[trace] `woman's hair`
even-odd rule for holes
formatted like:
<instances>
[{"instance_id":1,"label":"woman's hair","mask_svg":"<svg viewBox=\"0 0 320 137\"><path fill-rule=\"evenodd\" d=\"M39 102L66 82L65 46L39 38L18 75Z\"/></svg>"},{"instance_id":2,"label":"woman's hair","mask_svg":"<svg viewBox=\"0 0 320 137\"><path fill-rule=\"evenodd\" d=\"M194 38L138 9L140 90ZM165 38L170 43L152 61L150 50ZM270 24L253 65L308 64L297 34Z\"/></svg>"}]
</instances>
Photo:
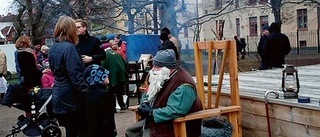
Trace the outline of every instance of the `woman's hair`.
<instances>
[{"instance_id":1,"label":"woman's hair","mask_svg":"<svg viewBox=\"0 0 320 137\"><path fill-rule=\"evenodd\" d=\"M20 36L15 43L15 45L16 49L25 48L30 48L31 47L30 42L30 38L27 36Z\"/></svg>"},{"instance_id":2,"label":"woman's hair","mask_svg":"<svg viewBox=\"0 0 320 137\"><path fill-rule=\"evenodd\" d=\"M85 20L81 19L76 19L75 22L77 23L81 23L81 25L87 27L87 22Z\"/></svg>"},{"instance_id":3,"label":"woman's hair","mask_svg":"<svg viewBox=\"0 0 320 137\"><path fill-rule=\"evenodd\" d=\"M60 17L56 24L54 31L54 35L57 39L59 42L66 41L70 42L77 45L79 40L76 32L77 30L75 23L75 22L71 17L65 16L60 16Z\"/></svg>"},{"instance_id":4,"label":"woman's hair","mask_svg":"<svg viewBox=\"0 0 320 137\"><path fill-rule=\"evenodd\" d=\"M115 45L115 44L114 40L109 40L109 43L110 47Z\"/></svg>"}]
</instances>

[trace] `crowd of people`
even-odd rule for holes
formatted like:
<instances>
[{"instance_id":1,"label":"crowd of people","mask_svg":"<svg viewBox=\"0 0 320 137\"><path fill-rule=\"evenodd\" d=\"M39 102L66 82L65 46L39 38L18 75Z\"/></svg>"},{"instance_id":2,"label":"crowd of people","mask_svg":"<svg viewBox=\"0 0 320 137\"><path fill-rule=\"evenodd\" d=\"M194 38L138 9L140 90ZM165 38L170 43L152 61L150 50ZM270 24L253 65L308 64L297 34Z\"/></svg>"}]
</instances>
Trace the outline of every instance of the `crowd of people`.
<instances>
[{"instance_id":1,"label":"crowd of people","mask_svg":"<svg viewBox=\"0 0 320 137\"><path fill-rule=\"evenodd\" d=\"M113 39L108 40L104 35L100 39L90 35L87 30L87 22L82 19L73 19L67 16L61 16L57 22L54 31L55 43L51 46L42 45L41 40L34 40L31 44L29 36L20 36L15 43L16 50L14 54L15 56L16 67L20 84L25 87L26 92L35 87L49 88L52 89L52 97L51 104L54 117L58 119L60 125L65 127L67 137L93 137L108 136L113 137L117 136L117 132L115 123L116 103L116 98L122 111L128 107L121 96L128 92L127 85L128 80L126 50L126 42L121 39L121 35L115 35ZM172 120L178 117L184 116L190 113L202 110L202 105L198 95L197 95L195 82L190 75L180 66L181 62L179 51L179 44L176 38L172 36L169 29L165 27L161 31L159 39L161 43L158 47L158 51L153 58L152 68L148 73L148 89L142 93L141 103L138 109L141 119L139 122L135 123L127 129L125 135L129 137L150 136L174 136L174 133ZM272 67L280 67L284 62L284 58L290 51L290 44L287 37L280 32L280 26L273 22L270 27L264 27L264 31L260 41L258 51L262 59L261 65L261 69L266 69ZM201 131L201 120L194 120L187 123L187 135L191 137L199 136ZM245 52L245 40L234 37L237 42L238 51L244 58ZM6 73L1 69L0 77ZM28 117L30 112L26 112L26 117ZM2 56L0 49L0 57Z\"/></svg>"},{"instance_id":2,"label":"crowd of people","mask_svg":"<svg viewBox=\"0 0 320 137\"><path fill-rule=\"evenodd\" d=\"M122 96L128 92L128 70L126 52L126 42L121 39L121 34L116 34L113 38L109 40L104 36L98 38L90 35L87 30L87 22L82 19L73 19L67 16L61 16L56 23L53 34L56 40L53 45L49 46L43 45L43 40L31 39L27 36L20 36L15 43L16 50L14 54L19 86L23 92L27 93L35 87L48 88L52 90L52 98L50 103L52 111L51 115L59 121L59 125L65 127L67 137L94 137L107 136L114 137L118 135L115 123L116 103L117 101L122 111L128 108ZM194 82L190 75L179 66L180 61L178 40L170 34L170 30L166 27L161 30L159 50L153 61L153 67L149 73L150 91L145 92L141 107L141 115L145 118L157 118L154 120L147 120L152 124L165 123L160 127L165 127L170 124L165 121L202 109L200 101L197 96ZM152 111L154 116L143 114L147 112L147 107ZM25 118L30 117L30 112L26 110ZM150 135L154 134L155 128L150 128ZM166 92L157 99L158 92ZM168 108L168 105L174 105L174 110ZM0 76L2 76L6 73L1 70ZM164 103L167 99L171 100L168 104ZM188 101L183 101L183 98L188 98ZM127 136L133 136L128 132ZM179 78L184 76L184 80ZM173 81L175 84L169 84ZM172 135L173 131L168 134ZM165 88L161 88L165 84ZM181 101L185 103L177 103ZM171 115L174 111L175 115Z\"/></svg>"}]
</instances>

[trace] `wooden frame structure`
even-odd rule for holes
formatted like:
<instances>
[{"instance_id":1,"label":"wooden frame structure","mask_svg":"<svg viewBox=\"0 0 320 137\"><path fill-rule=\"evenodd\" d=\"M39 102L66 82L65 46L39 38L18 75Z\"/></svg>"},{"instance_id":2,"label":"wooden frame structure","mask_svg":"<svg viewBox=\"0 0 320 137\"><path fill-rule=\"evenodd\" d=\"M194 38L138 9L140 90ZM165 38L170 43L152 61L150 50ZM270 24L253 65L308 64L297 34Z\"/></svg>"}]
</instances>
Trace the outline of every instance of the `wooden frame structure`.
<instances>
[{"instance_id":1,"label":"wooden frame structure","mask_svg":"<svg viewBox=\"0 0 320 137\"><path fill-rule=\"evenodd\" d=\"M205 42L194 42L195 65L196 71L197 91L203 105L204 110L188 114L188 115L183 117L174 119L174 128L176 137L186 137L186 124L185 122L190 120L208 118L214 116L223 115L227 117L227 118L233 126L233 130L232 137L242 137L242 132L240 114L240 102L238 82L238 70L236 49L236 45L235 41L207 41ZM223 53L221 64L219 71L219 76L214 107L211 106L212 82L212 52L216 51L221 50ZM221 92L224 73L226 66L227 61L229 66L230 86L230 92L231 106L223 107L219 106L220 96ZM208 79L207 83L208 87L207 94L207 101L205 97L203 75L203 70L202 57L201 53L204 49L208 51Z\"/></svg>"},{"instance_id":2,"label":"wooden frame structure","mask_svg":"<svg viewBox=\"0 0 320 137\"><path fill-rule=\"evenodd\" d=\"M196 70L196 74L197 92L200 97L203 106L203 110L191 113L183 117L177 118L173 120L174 127L175 137L187 137L186 132L186 121L198 119L210 118L210 117L222 115L227 117L233 127L232 137L242 137L242 132L240 114L240 102L238 82L238 70L236 49L236 45L235 41L231 41L214 41L198 42L194 42L195 66ZM220 50L224 53L223 54L221 64L219 71L219 78L214 107L213 108L211 104L212 84L212 52ZM230 86L230 94L231 106L219 106L220 96L221 92L224 73L226 66L227 61L229 66ZM203 74L202 57L201 53L204 49L208 51L208 89L205 93L204 87ZM140 117L137 110L137 106L132 106L128 108L136 113L136 121L139 121ZM207 101L206 98L205 94L207 94Z\"/></svg>"}]
</instances>

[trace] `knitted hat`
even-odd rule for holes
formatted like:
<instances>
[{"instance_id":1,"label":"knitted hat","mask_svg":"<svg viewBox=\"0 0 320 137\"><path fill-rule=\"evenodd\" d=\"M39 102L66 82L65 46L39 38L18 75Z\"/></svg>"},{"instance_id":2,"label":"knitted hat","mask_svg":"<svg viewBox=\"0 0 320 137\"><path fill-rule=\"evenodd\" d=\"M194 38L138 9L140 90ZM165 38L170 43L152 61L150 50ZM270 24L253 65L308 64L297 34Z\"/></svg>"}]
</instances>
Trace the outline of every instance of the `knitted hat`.
<instances>
[{"instance_id":1,"label":"knitted hat","mask_svg":"<svg viewBox=\"0 0 320 137\"><path fill-rule=\"evenodd\" d=\"M161 50L157 52L157 53L153 59L153 66L164 67L166 67L170 69L175 68L179 67L178 66L177 61L176 59L174 50L170 49L165 49L167 50Z\"/></svg>"},{"instance_id":2,"label":"knitted hat","mask_svg":"<svg viewBox=\"0 0 320 137\"><path fill-rule=\"evenodd\" d=\"M84 73L84 77L86 82L90 85L94 85L99 84L101 85L108 76L109 72L109 71L104 68L103 67L99 65L94 64L89 66L85 69Z\"/></svg>"},{"instance_id":3,"label":"knitted hat","mask_svg":"<svg viewBox=\"0 0 320 137\"><path fill-rule=\"evenodd\" d=\"M107 41L108 40L106 36L104 35L103 34L100 38L101 41Z\"/></svg>"},{"instance_id":4,"label":"knitted hat","mask_svg":"<svg viewBox=\"0 0 320 137\"><path fill-rule=\"evenodd\" d=\"M161 34L163 32L168 32L166 33L171 34L169 29L166 27L165 27L161 30Z\"/></svg>"},{"instance_id":5,"label":"knitted hat","mask_svg":"<svg viewBox=\"0 0 320 137\"><path fill-rule=\"evenodd\" d=\"M268 25L264 25L262 29L263 30L268 30L269 28L269 26Z\"/></svg>"},{"instance_id":6,"label":"knitted hat","mask_svg":"<svg viewBox=\"0 0 320 137\"><path fill-rule=\"evenodd\" d=\"M166 32L162 32L160 36L160 39L163 41L169 40L168 33Z\"/></svg>"}]
</instances>

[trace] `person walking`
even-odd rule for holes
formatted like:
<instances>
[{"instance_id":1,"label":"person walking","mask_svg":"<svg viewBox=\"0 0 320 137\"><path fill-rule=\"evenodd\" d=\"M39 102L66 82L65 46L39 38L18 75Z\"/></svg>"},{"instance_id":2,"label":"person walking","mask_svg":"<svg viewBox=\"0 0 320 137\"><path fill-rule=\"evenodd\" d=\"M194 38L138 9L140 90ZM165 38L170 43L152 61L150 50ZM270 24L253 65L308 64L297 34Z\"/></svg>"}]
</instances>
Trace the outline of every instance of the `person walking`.
<instances>
[{"instance_id":1,"label":"person walking","mask_svg":"<svg viewBox=\"0 0 320 137\"><path fill-rule=\"evenodd\" d=\"M153 68L149 72L149 82L150 84L147 92L142 94L141 103L138 108L138 112L142 119L138 122L128 127L125 133L127 137L140 137L144 136L159 137L173 137L174 135L173 123L172 120L176 118L184 116L190 113L202 110L202 105L199 96L197 95L195 82L192 78L189 73L179 66L175 57L175 52L171 49L159 50L153 59ZM187 137L199 137L201 133L201 120L191 120L186 123L187 133Z\"/></svg>"},{"instance_id":2,"label":"person walking","mask_svg":"<svg viewBox=\"0 0 320 137\"><path fill-rule=\"evenodd\" d=\"M54 83L52 89L52 109L59 122L59 125L64 126L66 130L66 137L88 137L87 123L85 109L85 101L86 95L89 91L89 88L84 79L83 74L85 68L78 49L75 45L78 43L77 28L75 22L71 17L65 16L61 16L58 20L55 27L54 32L54 36L57 40L50 48L48 55L49 60L50 68L53 73L54 77Z\"/></svg>"},{"instance_id":3,"label":"person walking","mask_svg":"<svg viewBox=\"0 0 320 137\"><path fill-rule=\"evenodd\" d=\"M127 65L126 67L127 63L126 62L121 55L110 48L107 48L106 53L106 59L102 61L102 66L106 69L110 71L109 78L110 82L109 87L109 91L115 94L119 105L121 110L125 110L126 108L126 104L124 103L123 96L125 94L127 81L128 80ZM114 102L114 107L116 107L116 102Z\"/></svg>"},{"instance_id":4,"label":"person walking","mask_svg":"<svg viewBox=\"0 0 320 137\"><path fill-rule=\"evenodd\" d=\"M85 64L85 68L86 67L92 64L96 64L101 65L101 61L105 59L105 53L101 46L101 43L99 39L93 36L90 36L87 30L87 21L81 19L77 19L76 21L75 19L77 29L77 33L79 40L79 44L78 42L77 46L79 49L81 56L82 54L82 59Z\"/></svg>"}]
</instances>

